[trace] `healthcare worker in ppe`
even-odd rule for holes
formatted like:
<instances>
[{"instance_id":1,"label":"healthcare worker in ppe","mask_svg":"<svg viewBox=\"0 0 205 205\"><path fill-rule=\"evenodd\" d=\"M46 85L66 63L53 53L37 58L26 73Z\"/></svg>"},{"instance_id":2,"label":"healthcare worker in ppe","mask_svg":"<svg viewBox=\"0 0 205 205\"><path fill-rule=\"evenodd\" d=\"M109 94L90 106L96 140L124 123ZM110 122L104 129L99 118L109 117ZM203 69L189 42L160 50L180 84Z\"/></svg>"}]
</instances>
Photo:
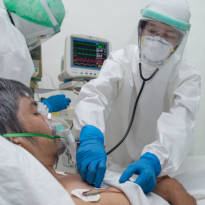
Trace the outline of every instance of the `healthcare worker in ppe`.
<instances>
[{"instance_id":1,"label":"healthcare worker in ppe","mask_svg":"<svg viewBox=\"0 0 205 205\"><path fill-rule=\"evenodd\" d=\"M46 30L55 33L53 26L49 22L49 16L40 1L34 0L5 0L4 3L7 9L0 8L0 32L1 36L0 41L0 77L20 81L29 87L31 77L34 72L34 67L26 41L30 48L33 48L40 43L41 31L46 36ZM0 181L1 185L0 190L0 204L8 205L15 204L27 205L28 204L39 204L37 205L51 204L55 205L60 204L74 204L66 191L59 184L36 159L24 150L14 146L0 136L0 147L1 151L0 158L2 162L0 168ZM61 0L47 0L49 7L60 26L64 16L64 9ZM34 38L36 35L37 42L29 40L29 34ZM15 190L10 195L9 191L14 189L15 186ZM50 26L43 26L48 22Z\"/></svg>"},{"instance_id":2,"label":"healthcare worker in ppe","mask_svg":"<svg viewBox=\"0 0 205 205\"><path fill-rule=\"evenodd\" d=\"M115 169L123 172L118 182L122 183L137 175L132 181L140 186L146 194L155 188L157 176L167 175L176 171L184 160L190 148L193 138L193 130L200 97L200 76L195 70L182 59L183 52L190 28L189 20L190 18L190 11L186 0L152 0L141 12L142 16L138 25L138 45L131 45L123 49L113 52L104 64L98 78L91 81L84 86L81 90L75 110L74 125L76 133L79 137L79 145L77 151L77 167L83 180L100 188L106 169L106 165L110 169Z\"/></svg>"},{"instance_id":3,"label":"healthcare worker in ppe","mask_svg":"<svg viewBox=\"0 0 205 205\"><path fill-rule=\"evenodd\" d=\"M5 0L4 4L7 9L0 8L0 32L1 36L0 41L0 77L3 78L16 80L28 86L29 86L31 77L34 72L34 66L29 51L40 43L41 31L45 36L46 30L55 33L53 27L49 21L49 16L40 1L34 0ZM1 151L0 158L2 162L0 168L0 181L1 185L0 190L0 204L8 205L13 204L20 204L24 205L31 204L39 204L37 205L51 204L55 205L74 204L66 191L59 184L36 159L24 150L14 146L0 135L0 147ZM48 5L58 22L60 27L65 14L63 5L61 0L47 0ZM14 190L14 187L19 187L10 194L7 190ZM47 103L53 104L52 103L53 98L49 98ZM36 43L28 39L35 39L36 35ZM45 27L46 22L50 25ZM63 97L60 98L64 101Z\"/></svg>"},{"instance_id":4,"label":"healthcare worker in ppe","mask_svg":"<svg viewBox=\"0 0 205 205\"><path fill-rule=\"evenodd\" d=\"M0 46L0 77L10 79L16 80L21 82L28 86L30 85L30 79L34 72L34 67L29 51L37 47L44 41L50 38L57 33L60 32L60 27L65 16L65 12L63 4L61 0L3 0L6 9L0 9L0 31L1 35ZM56 95L43 100L43 102L48 108L50 112L56 112L64 109L70 104L70 99L65 97L65 95Z\"/></svg>"},{"instance_id":5,"label":"healthcare worker in ppe","mask_svg":"<svg viewBox=\"0 0 205 205\"><path fill-rule=\"evenodd\" d=\"M1 69L0 72L0 76L6 78L10 79L17 80L29 86L31 77L34 72L34 67L29 51L39 46L41 42L51 37L60 31L60 27L64 18L65 14L64 6L61 0L3 0L6 9L0 9L0 31L1 35L0 46L0 65Z\"/></svg>"}]
</instances>

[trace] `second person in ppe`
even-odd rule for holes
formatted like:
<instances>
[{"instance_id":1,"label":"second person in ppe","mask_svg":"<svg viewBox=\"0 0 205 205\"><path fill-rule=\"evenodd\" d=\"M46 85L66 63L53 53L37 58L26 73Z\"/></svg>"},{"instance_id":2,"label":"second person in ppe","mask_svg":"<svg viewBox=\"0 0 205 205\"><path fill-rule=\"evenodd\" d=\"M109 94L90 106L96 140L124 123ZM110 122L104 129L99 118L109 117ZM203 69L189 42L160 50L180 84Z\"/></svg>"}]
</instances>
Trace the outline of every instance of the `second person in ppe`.
<instances>
[{"instance_id":1,"label":"second person in ppe","mask_svg":"<svg viewBox=\"0 0 205 205\"><path fill-rule=\"evenodd\" d=\"M142 16L138 25L139 40L138 45L132 45L120 50L113 52L104 64L98 78L87 83L81 90L75 110L74 123L74 127L80 143L77 152L77 166L82 178L90 184L100 188L107 165L109 169L119 170L123 172L119 180L122 183L128 180L135 175L134 183L139 184L145 193L151 192L155 188L157 176L167 175L176 171L184 160L191 146L193 138L193 131L200 98L200 77L193 67L187 64L182 57L190 27L189 21L190 17L190 12L186 0L170 0L165 2L160 0L152 0L146 8L141 10ZM127 137L119 146L115 146L126 134L128 133ZM107 153L109 154L107 163Z\"/></svg>"},{"instance_id":2,"label":"second person in ppe","mask_svg":"<svg viewBox=\"0 0 205 205\"><path fill-rule=\"evenodd\" d=\"M65 15L65 10L62 1L60 0L3 0L6 9L0 8L0 22L1 20L0 28L1 38L0 43L1 47L0 52L0 77L10 79L16 80L23 83L28 86L30 85L30 81L32 76L34 72L34 66L29 52L40 45L44 41L50 38L60 31L61 26ZM70 104L70 99L65 97L64 95L56 95L43 100L43 102L48 108L50 112L56 112L64 109Z\"/></svg>"},{"instance_id":3,"label":"second person in ppe","mask_svg":"<svg viewBox=\"0 0 205 205\"><path fill-rule=\"evenodd\" d=\"M54 35L59 32L62 23L65 15L65 12L63 4L61 0L3 0L6 9L0 8L0 22L1 20L0 29L1 36L0 45L0 77L10 79L16 80L21 82L28 86L30 85L30 79L34 72L34 67L29 51L39 46L41 42L52 37Z\"/></svg>"}]
</instances>

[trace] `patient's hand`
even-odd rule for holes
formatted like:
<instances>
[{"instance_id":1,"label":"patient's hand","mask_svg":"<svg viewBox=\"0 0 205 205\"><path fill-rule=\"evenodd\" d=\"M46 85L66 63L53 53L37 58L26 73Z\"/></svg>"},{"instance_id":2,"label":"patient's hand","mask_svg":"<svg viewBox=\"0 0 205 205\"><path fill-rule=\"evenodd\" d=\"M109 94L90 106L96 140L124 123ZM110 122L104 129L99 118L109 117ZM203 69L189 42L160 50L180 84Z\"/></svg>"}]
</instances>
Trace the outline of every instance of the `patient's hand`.
<instances>
[{"instance_id":1,"label":"patient's hand","mask_svg":"<svg viewBox=\"0 0 205 205\"><path fill-rule=\"evenodd\" d=\"M175 179L171 178L167 176L163 176L165 177L158 178L157 181L157 185L153 192L157 194L169 202L170 204L175 205L196 205L196 201L195 200L192 196L188 194L184 187Z\"/></svg>"}]
</instances>

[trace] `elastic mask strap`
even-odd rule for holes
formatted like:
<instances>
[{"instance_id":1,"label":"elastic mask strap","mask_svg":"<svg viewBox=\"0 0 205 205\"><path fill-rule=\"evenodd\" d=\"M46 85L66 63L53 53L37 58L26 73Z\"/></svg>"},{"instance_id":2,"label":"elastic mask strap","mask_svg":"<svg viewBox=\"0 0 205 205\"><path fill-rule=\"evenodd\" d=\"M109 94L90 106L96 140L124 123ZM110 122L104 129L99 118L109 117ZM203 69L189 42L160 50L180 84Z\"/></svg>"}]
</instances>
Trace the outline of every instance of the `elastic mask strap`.
<instances>
[{"instance_id":1,"label":"elastic mask strap","mask_svg":"<svg viewBox=\"0 0 205 205\"><path fill-rule=\"evenodd\" d=\"M141 21L138 26L138 44L139 54L139 58L141 62L141 31L142 33L141 25Z\"/></svg>"},{"instance_id":2,"label":"elastic mask strap","mask_svg":"<svg viewBox=\"0 0 205 205\"><path fill-rule=\"evenodd\" d=\"M3 134L2 136L8 138L23 137L34 137L34 136L47 138L51 139L62 138L59 136L52 136L44 134L38 133L11 133L7 134Z\"/></svg>"},{"instance_id":3,"label":"elastic mask strap","mask_svg":"<svg viewBox=\"0 0 205 205\"><path fill-rule=\"evenodd\" d=\"M54 29L56 33L60 32L60 26L59 26L57 21L50 8L49 8L47 3L46 0L40 0L41 3L49 17L50 20L54 27Z\"/></svg>"}]
</instances>

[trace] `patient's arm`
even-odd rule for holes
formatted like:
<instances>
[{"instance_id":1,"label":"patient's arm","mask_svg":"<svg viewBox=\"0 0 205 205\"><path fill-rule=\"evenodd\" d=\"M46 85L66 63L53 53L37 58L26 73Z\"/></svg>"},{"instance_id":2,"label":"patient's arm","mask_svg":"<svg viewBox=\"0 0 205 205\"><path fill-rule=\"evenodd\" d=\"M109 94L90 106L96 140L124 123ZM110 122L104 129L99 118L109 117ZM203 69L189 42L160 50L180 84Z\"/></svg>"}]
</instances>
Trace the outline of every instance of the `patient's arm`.
<instances>
[{"instance_id":1,"label":"patient's arm","mask_svg":"<svg viewBox=\"0 0 205 205\"><path fill-rule=\"evenodd\" d=\"M154 192L173 205L196 205L196 201L195 200L192 196L188 194L184 188L178 181L167 176L158 179L156 189L155 187ZM89 185L82 181L80 175L76 174L74 175L68 175L64 176L60 175L57 177L59 181L70 194L73 189L78 189L82 188L89 189L93 189L93 187ZM98 204L103 205L129 205L130 203L126 196L125 196L123 192L118 193L108 192L104 192L102 193L101 194L101 198L99 202L95 202L96 205ZM73 196L72 197L73 201L78 205L93 205L93 202L85 202ZM109 190L113 191L121 191L113 187L110 187Z\"/></svg>"},{"instance_id":2,"label":"patient's arm","mask_svg":"<svg viewBox=\"0 0 205 205\"><path fill-rule=\"evenodd\" d=\"M153 192L157 194L169 202L170 204L175 205L196 205L196 202L194 198L190 195L187 192L181 184L175 179L165 176L166 177L159 178L158 181L157 185Z\"/></svg>"},{"instance_id":3,"label":"patient's arm","mask_svg":"<svg viewBox=\"0 0 205 205\"><path fill-rule=\"evenodd\" d=\"M101 196L101 198L99 202L94 202L96 203L90 202L85 202L71 195L72 198L76 205L92 205L94 204L99 205L97 204L104 205L130 205L130 203L126 196L125 197L124 193L117 189L113 187L110 187L109 190L112 191L117 191L120 193L108 192L104 192L100 194ZM57 177L59 181L70 194L73 189L78 189L83 188L88 189L92 189L94 188L90 186L83 182L80 176L75 174L76 175L59 176Z\"/></svg>"}]
</instances>

